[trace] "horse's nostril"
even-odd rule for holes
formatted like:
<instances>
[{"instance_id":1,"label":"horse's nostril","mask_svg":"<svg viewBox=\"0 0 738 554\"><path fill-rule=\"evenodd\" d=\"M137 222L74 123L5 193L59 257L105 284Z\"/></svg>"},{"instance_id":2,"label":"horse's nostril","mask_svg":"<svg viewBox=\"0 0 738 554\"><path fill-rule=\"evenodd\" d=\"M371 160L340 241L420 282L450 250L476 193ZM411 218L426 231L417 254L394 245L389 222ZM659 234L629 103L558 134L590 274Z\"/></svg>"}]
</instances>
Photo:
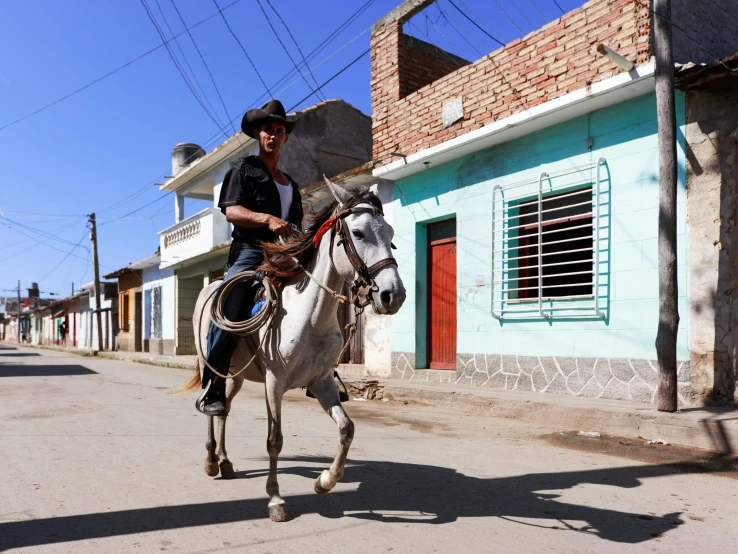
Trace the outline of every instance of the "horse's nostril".
<instances>
[{"instance_id":1,"label":"horse's nostril","mask_svg":"<svg viewBox=\"0 0 738 554\"><path fill-rule=\"evenodd\" d=\"M382 291L380 295L380 297L382 304L387 305L391 304L392 298L392 293L389 291Z\"/></svg>"}]
</instances>

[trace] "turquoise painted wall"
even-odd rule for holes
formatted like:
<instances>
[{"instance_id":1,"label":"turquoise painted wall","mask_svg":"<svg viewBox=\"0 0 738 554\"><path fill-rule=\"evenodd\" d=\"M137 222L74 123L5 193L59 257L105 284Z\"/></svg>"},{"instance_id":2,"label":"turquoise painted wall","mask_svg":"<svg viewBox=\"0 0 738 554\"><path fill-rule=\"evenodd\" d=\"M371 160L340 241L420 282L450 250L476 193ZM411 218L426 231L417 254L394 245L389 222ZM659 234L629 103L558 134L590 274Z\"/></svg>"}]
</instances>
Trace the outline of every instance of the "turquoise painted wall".
<instances>
[{"instance_id":1,"label":"turquoise painted wall","mask_svg":"<svg viewBox=\"0 0 738 554\"><path fill-rule=\"evenodd\" d=\"M417 367L425 367L426 258L425 225L451 217L457 217L457 352L525 355L656 359L654 343L658 320L658 152L655 95L649 94L560 124L396 181L394 195L394 226L400 272L409 294L404 308L393 317L393 352L415 352ZM501 321L492 318L491 275L492 232L491 227L492 196L494 186L538 177L542 171L553 172L591 163L601 157L606 158L609 175L609 200L601 209L601 221L607 220L601 257L603 271L600 305L607 307L605 320L570 319ZM686 176L684 150L684 96L678 92L677 105L679 174L678 199L678 264L680 326L678 340L678 360L688 360L688 327L685 190ZM588 149L587 136L594 138L592 151Z\"/></svg>"}]
</instances>

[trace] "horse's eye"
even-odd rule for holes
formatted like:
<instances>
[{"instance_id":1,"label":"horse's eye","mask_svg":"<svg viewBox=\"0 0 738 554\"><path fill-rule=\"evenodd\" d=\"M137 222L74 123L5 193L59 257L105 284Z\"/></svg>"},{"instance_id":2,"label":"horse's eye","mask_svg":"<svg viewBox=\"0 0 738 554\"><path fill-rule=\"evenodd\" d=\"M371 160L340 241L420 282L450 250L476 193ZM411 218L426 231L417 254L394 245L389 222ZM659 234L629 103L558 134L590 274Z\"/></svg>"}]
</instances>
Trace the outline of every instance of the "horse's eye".
<instances>
[{"instance_id":1,"label":"horse's eye","mask_svg":"<svg viewBox=\"0 0 738 554\"><path fill-rule=\"evenodd\" d=\"M364 234L360 231L356 230L352 230L352 234L356 239L361 240L364 238Z\"/></svg>"}]
</instances>

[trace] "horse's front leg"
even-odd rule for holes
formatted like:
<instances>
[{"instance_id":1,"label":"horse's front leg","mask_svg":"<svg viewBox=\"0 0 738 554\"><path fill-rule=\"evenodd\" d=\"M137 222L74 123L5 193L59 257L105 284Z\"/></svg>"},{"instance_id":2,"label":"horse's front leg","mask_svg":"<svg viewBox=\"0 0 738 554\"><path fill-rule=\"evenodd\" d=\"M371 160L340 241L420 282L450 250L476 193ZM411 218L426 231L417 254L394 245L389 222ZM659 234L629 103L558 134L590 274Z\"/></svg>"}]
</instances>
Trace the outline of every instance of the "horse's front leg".
<instances>
[{"instance_id":1,"label":"horse's front leg","mask_svg":"<svg viewBox=\"0 0 738 554\"><path fill-rule=\"evenodd\" d=\"M332 374L329 377L310 387L310 391L314 394L323 408L338 426L339 436L339 445L337 454L330 468L323 471L316 481L314 489L316 493L323 495L329 492L343 476L346 459L354 434L354 424L346 413L340 402L338 389Z\"/></svg>"},{"instance_id":2,"label":"horse's front leg","mask_svg":"<svg viewBox=\"0 0 738 554\"><path fill-rule=\"evenodd\" d=\"M265 381L265 389L268 419L268 430L267 449L269 456L269 473L267 481L266 490L270 498L268 508L270 519L276 522L284 522L290 520L290 515L286 507L286 503L280 494L277 476L277 469L278 457L281 451L283 443L283 437L281 427L281 406L284 389L271 374L267 373Z\"/></svg>"},{"instance_id":3,"label":"horse's front leg","mask_svg":"<svg viewBox=\"0 0 738 554\"><path fill-rule=\"evenodd\" d=\"M228 457L225 444L226 428L227 416L218 416L218 435L217 448L215 455L219 466L220 474L223 479L231 479L235 478L235 474L233 466ZM232 401L243 385L243 378L239 377L235 377L228 381L226 388L226 412L230 413Z\"/></svg>"}]
</instances>

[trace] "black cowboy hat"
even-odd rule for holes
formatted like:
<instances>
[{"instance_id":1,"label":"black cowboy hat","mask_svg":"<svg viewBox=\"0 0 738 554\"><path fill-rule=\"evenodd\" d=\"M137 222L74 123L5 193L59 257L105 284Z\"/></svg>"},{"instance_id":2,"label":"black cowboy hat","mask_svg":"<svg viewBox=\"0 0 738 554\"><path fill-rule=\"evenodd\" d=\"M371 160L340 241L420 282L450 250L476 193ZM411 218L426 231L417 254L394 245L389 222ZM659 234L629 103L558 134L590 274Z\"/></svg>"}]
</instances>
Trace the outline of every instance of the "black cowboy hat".
<instances>
[{"instance_id":1,"label":"black cowboy hat","mask_svg":"<svg viewBox=\"0 0 738 554\"><path fill-rule=\"evenodd\" d=\"M241 126L243 133L255 139L254 131L267 120L272 120L285 124L286 133L290 134L296 123L297 117L287 117L283 106L280 101L272 99L260 109L252 109L246 112L243 117Z\"/></svg>"}]
</instances>

